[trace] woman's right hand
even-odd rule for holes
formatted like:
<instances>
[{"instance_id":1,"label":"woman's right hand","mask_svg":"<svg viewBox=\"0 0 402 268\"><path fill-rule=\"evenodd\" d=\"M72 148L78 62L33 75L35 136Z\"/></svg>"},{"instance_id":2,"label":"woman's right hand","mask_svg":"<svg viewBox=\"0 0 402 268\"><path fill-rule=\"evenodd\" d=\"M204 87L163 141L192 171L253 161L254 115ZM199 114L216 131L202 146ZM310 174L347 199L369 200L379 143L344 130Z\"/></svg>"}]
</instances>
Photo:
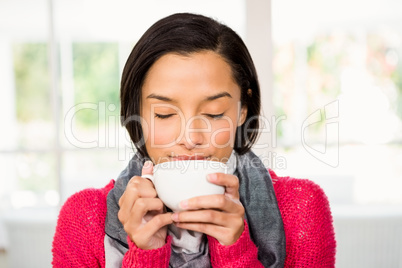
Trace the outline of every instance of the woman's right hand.
<instances>
[{"instance_id":1,"label":"woman's right hand","mask_svg":"<svg viewBox=\"0 0 402 268\"><path fill-rule=\"evenodd\" d=\"M131 240L138 247L142 249L154 249L162 247L166 243L167 225L172 223L171 213L167 213L163 203L157 196L157 194L153 184L150 180L139 176L135 176L130 179L124 192L119 201L120 209L118 213L118 217L124 228ZM153 165L151 161L146 161L142 170L142 175L153 173Z\"/></svg>"}]
</instances>

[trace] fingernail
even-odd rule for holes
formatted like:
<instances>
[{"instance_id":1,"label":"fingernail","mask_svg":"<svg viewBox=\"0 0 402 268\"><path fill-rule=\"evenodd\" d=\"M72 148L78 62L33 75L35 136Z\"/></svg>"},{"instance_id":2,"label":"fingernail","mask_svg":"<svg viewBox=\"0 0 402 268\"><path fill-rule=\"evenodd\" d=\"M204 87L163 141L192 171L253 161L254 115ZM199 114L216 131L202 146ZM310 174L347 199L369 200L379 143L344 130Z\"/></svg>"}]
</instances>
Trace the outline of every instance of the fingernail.
<instances>
[{"instance_id":1,"label":"fingernail","mask_svg":"<svg viewBox=\"0 0 402 268\"><path fill-rule=\"evenodd\" d=\"M180 207L183 209L187 209L188 207L188 200L184 200L180 202Z\"/></svg>"},{"instance_id":2,"label":"fingernail","mask_svg":"<svg viewBox=\"0 0 402 268\"><path fill-rule=\"evenodd\" d=\"M152 167L153 164L152 161L148 160L144 163L144 168L148 168Z\"/></svg>"},{"instance_id":3,"label":"fingernail","mask_svg":"<svg viewBox=\"0 0 402 268\"><path fill-rule=\"evenodd\" d=\"M177 222L178 220L178 213L173 213L171 217L173 221Z\"/></svg>"},{"instance_id":4,"label":"fingernail","mask_svg":"<svg viewBox=\"0 0 402 268\"><path fill-rule=\"evenodd\" d=\"M209 174L207 177L208 180L211 181L216 181L217 180L217 176L214 172L213 174Z\"/></svg>"}]
</instances>

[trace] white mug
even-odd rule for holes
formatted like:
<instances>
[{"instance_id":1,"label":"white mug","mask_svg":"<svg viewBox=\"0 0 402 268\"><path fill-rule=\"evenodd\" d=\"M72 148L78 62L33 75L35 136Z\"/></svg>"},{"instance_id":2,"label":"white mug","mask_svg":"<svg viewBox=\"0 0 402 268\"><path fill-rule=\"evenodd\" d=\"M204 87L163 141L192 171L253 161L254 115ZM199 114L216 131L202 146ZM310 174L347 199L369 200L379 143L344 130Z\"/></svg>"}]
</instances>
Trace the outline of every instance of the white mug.
<instances>
[{"instance_id":1,"label":"white mug","mask_svg":"<svg viewBox=\"0 0 402 268\"><path fill-rule=\"evenodd\" d=\"M182 201L194 197L199 196L219 194L224 194L225 190L224 187L211 183L207 179L207 175L214 173L227 173L227 165L221 162L202 160L180 160L161 163L154 166L154 171L153 175L142 175L142 177L150 179L154 185L159 198L161 199L163 203L173 211L178 211L182 210L178 204Z\"/></svg>"}]
</instances>

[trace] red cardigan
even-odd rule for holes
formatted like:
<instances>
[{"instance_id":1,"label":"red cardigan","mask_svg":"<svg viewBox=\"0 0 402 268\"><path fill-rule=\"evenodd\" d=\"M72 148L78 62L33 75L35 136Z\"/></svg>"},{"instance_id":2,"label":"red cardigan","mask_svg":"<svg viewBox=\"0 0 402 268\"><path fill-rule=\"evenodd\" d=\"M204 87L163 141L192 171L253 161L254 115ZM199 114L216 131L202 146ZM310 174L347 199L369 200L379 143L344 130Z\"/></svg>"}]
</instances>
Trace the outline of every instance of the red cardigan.
<instances>
[{"instance_id":1,"label":"red cardigan","mask_svg":"<svg viewBox=\"0 0 402 268\"><path fill-rule=\"evenodd\" d=\"M335 238L331 214L328 201L322 189L311 181L276 176L274 172L270 170L279 207L283 220L286 238L286 254L285 267L334 267L335 259ZM68 199L61 209L53 242L53 267L105 267L104 236L105 236L106 198L108 193L114 186L113 180L102 189L87 189L75 194ZM235 244L228 246L222 246L213 237L208 237L208 242L211 258L212 267L263 267L257 259L258 250L250 238L247 223L244 232ZM166 245L162 248L151 250L143 250L138 248L128 239L129 249L124 257L122 267L167 267L170 259L170 252L171 240L168 236Z\"/></svg>"}]
</instances>

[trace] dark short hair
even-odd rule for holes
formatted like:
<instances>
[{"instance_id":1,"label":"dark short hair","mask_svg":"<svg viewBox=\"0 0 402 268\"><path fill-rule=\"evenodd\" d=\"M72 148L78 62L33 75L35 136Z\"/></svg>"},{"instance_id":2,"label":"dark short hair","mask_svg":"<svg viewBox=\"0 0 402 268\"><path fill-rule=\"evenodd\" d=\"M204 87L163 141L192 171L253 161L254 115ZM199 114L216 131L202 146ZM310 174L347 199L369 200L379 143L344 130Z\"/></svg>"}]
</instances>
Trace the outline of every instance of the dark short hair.
<instances>
[{"instance_id":1,"label":"dark short hair","mask_svg":"<svg viewBox=\"0 0 402 268\"><path fill-rule=\"evenodd\" d=\"M140 116L142 87L148 71L157 60L167 53L173 53L184 55L202 51L212 51L218 54L230 65L234 79L241 89L241 105L247 107L247 117L245 123L237 128L234 149L238 154L247 153L255 142L259 133L259 116L261 107L260 90L256 70L249 52L241 38L230 28L210 18L201 15L185 13L177 13L164 18L158 21L147 30L135 45L125 65L122 76L120 96L121 106L121 117L122 125L125 126L137 150L145 156L148 156L143 138L141 123L137 116Z\"/></svg>"}]
</instances>

